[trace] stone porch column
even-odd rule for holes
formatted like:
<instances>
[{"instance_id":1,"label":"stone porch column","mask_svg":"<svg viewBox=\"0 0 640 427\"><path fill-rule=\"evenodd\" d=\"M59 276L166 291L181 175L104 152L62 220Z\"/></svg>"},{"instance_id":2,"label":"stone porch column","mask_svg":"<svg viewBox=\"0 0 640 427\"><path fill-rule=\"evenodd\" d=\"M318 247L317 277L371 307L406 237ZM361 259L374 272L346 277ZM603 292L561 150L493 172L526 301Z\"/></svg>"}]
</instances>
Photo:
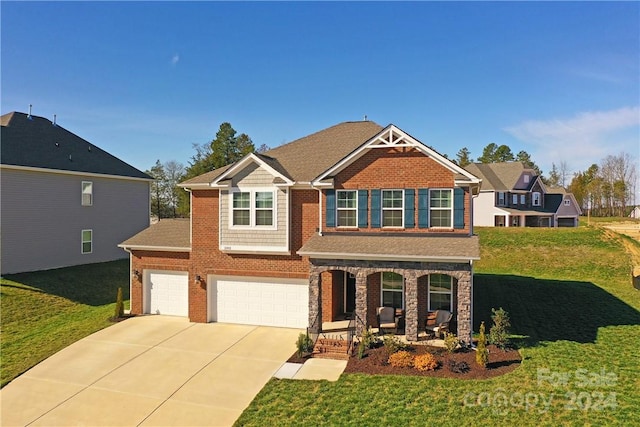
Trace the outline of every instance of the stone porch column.
<instances>
[{"instance_id":1,"label":"stone porch column","mask_svg":"<svg viewBox=\"0 0 640 427\"><path fill-rule=\"evenodd\" d=\"M417 278L415 273L405 275L405 333L407 341L418 341L418 293Z\"/></svg>"},{"instance_id":2,"label":"stone porch column","mask_svg":"<svg viewBox=\"0 0 640 427\"><path fill-rule=\"evenodd\" d=\"M321 331L322 323L321 319L322 315L322 304L321 277L319 272L312 271L309 278L309 334L319 334Z\"/></svg>"},{"instance_id":3,"label":"stone porch column","mask_svg":"<svg viewBox=\"0 0 640 427\"><path fill-rule=\"evenodd\" d=\"M458 279L457 302L457 335L459 339L469 345L471 344L472 340L471 297L472 299L471 286L471 272L465 271Z\"/></svg>"},{"instance_id":4,"label":"stone porch column","mask_svg":"<svg viewBox=\"0 0 640 427\"><path fill-rule=\"evenodd\" d=\"M368 309L367 286L367 276L365 272L359 271L356 275L356 291L355 298L356 326L356 334L361 335L368 325L367 324Z\"/></svg>"}]
</instances>

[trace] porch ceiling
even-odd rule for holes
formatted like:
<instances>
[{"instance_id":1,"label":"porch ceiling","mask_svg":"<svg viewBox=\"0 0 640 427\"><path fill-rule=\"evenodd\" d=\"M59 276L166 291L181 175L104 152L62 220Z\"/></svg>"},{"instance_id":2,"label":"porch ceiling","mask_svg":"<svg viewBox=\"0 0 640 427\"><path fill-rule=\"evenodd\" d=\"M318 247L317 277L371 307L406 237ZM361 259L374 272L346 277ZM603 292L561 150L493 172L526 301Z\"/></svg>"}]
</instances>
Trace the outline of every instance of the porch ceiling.
<instances>
[{"instance_id":1,"label":"porch ceiling","mask_svg":"<svg viewBox=\"0 0 640 427\"><path fill-rule=\"evenodd\" d=\"M313 258L338 259L379 260L400 261L457 262L467 262L480 259L479 236L435 236L431 235L409 236L391 236L380 234L357 235L341 233L337 234L315 235L296 253Z\"/></svg>"}]
</instances>

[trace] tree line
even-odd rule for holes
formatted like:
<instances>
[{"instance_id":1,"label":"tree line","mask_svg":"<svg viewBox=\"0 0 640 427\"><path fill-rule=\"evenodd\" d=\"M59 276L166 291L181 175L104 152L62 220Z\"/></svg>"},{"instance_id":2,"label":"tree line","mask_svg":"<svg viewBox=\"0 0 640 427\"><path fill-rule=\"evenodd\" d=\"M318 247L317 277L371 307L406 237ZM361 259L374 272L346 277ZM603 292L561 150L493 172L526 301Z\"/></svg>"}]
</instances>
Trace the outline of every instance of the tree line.
<instances>
[{"instance_id":1,"label":"tree line","mask_svg":"<svg viewBox=\"0 0 640 427\"><path fill-rule=\"evenodd\" d=\"M627 206L635 203L637 169L632 157L624 152L616 156L610 155L601 161L600 165L593 164L585 171L575 172L572 177L567 161L560 161L557 166L554 162L550 171L546 177L533 160L530 154L523 150L514 154L509 146L489 143L475 161L479 163L490 163L518 161L536 172L547 186L568 188L584 211L590 208L590 213L595 216L626 216ZM235 162L251 152L265 152L270 148L263 143L257 150L251 138L245 133L238 134L229 122L224 122L220 126L215 136L211 141L201 144L193 144L194 152L187 166L174 160L162 163L158 159L152 168L145 172L154 178L151 189L151 214L158 218L188 217L190 213L189 194L177 185L181 182ZM468 147L463 147L458 151L454 160L459 166L464 167L474 162Z\"/></svg>"}]
</instances>

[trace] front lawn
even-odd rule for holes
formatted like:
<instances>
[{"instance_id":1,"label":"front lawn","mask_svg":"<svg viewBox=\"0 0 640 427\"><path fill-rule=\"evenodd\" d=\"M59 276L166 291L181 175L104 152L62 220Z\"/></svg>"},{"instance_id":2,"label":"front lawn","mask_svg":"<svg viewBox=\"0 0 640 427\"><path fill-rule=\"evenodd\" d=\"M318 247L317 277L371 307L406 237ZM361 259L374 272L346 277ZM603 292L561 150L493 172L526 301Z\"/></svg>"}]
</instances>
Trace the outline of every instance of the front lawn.
<instances>
[{"instance_id":1,"label":"front lawn","mask_svg":"<svg viewBox=\"0 0 640 427\"><path fill-rule=\"evenodd\" d=\"M0 337L1 355L1 386L5 385L14 378L54 353L78 340L111 324L108 319L114 315L115 303L118 287L122 287L124 300L129 298L129 260L119 260L111 262L4 276L0 281L1 333Z\"/></svg>"},{"instance_id":2,"label":"front lawn","mask_svg":"<svg viewBox=\"0 0 640 427\"><path fill-rule=\"evenodd\" d=\"M598 228L581 227L574 229L491 228L477 229L481 242L481 260L475 264L474 301L475 328L482 319L490 324L490 308L502 307L510 313L515 337L523 357L522 366L507 375L487 380L470 380L352 374L343 374L337 382L317 381L271 380L237 421L238 426L263 426L266 420L273 425L411 425L415 426L434 425L632 425L637 422L637 410L640 406L640 362L636 352L640 339L640 292L633 289L630 278L631 264L621 241Z\"/></svg>"}]
</instances>

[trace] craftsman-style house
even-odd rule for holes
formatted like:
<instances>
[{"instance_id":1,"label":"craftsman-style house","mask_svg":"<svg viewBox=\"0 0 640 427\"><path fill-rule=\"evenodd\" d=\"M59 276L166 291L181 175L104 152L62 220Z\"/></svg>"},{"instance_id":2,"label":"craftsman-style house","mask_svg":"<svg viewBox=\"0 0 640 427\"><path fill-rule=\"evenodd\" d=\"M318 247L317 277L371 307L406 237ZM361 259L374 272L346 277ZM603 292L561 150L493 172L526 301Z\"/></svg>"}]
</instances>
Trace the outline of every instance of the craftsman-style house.
<instances>
[{"instance_id":1,"label":"craftsman-style house","mask_svg":"<svg viewBox=\"0 0 640 427\"><path fill-rule=\"evenodd\" d=\"M581 210L572 194L560 187L551 188L547 187L533 169L527 168L520 162L503 162L499 163L473 163L464 168L469 172L482 179L482 187L479 195L473 201L473 217L475 226L520 227L577 227Z\"/></svg>"},{"instance_id":2,"label":"craftsman-style house","mask_svg":"<svg viewBox=\"0 0 640 427\"><path fill-rule=\"evenodd\" d=\"M181 186L191 194L191 220L163 220L120 244L131 253L131 308L133 313L158 313L188 316L194 322L223 322L305 328L317 334L323 323L347 317L355 319L358 330L376 325L377 307L392 306L403 313L406 338L415 340L424 328L428 311L450 310L460 339L470 343L472 327L473 262L479 259L479 241L473 232L472 197L479 192L480 180L394 125L383 127L371 121L341 123L261 154L252 153L235 163L183 182Z\"/></svg>"}]
</instances>

